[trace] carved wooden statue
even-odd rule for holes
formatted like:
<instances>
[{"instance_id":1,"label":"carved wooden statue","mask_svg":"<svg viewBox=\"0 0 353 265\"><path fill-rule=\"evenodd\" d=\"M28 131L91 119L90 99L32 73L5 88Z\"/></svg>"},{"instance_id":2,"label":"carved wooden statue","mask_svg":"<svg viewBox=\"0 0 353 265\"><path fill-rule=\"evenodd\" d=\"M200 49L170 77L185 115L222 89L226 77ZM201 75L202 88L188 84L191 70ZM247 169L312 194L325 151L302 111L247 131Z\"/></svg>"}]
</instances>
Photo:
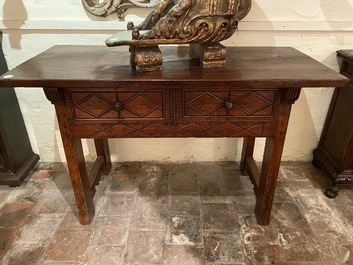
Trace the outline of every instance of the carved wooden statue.
<instances>
[{"instance_id":1,"label":"carved wooden statue","mask_svg":"<svg viewBox=\"0 0 353 265\"><path fill-rule=\"evenodd\" d=\"M160 70L162 63L162 55L157 44L191 44L192 55L198 57L202 60L204 67L224 66L226 50L219 42L231 37L237 29L239 21L247 15L251 7L251 0L161 0L155 8L140 25L134 26L132 22L128 22L128 30L131 30L130 36L123 32L114 35L106 40L107 46L114 46L129 45L132 56L132 63L138 71L147 71Z\"/></svg>"}]
</instances>

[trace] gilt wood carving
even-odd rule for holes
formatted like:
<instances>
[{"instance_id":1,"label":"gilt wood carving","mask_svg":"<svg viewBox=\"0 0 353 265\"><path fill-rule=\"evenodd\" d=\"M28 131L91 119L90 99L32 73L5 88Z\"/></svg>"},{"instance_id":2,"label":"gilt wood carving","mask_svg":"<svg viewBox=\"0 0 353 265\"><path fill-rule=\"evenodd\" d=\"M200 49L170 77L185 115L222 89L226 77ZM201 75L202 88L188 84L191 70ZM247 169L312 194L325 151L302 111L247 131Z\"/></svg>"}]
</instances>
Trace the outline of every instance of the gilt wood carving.
<instances>
[{"instance_id":1,"label":"gilt wood carving","mask_svg":"<svg viewBox=\"0 0 353 265\"><path fill-rule=\"evenodd\" d=\"M127 26L130 32L122 32L112 36L106 40L106 45L111 47L114 46L129 45L131 54L131 64L138 72L162 70L162 53L158 48L158 44L191 44L190 53L193 58L200 58L204 67L222 67L225 65L226 49L220 42L232 36L236 31L238 27L238 22L246 16L250 10L251 6L251 0L181 0L177 1L171 0L161 0L155 8L141 24L136 26L130 21Z\"/></svg>"},{"instance_id":2,"label":"gilt wood carving","mask_svg":"<svg viewBox=\"0 0 353 265\"><path fill-rule=\"evenodd\" d=\"M153 7L158 4L159 0L147 0L143 1L137 0L105 0L101 3L97 0L82 0L82 3L85 9L90 13L96 16L105 17L116 12L119 19L123 20L125 16L125 12L128 8L137 7L142 7L144 8Z\"/></svg>"}]
</instances>

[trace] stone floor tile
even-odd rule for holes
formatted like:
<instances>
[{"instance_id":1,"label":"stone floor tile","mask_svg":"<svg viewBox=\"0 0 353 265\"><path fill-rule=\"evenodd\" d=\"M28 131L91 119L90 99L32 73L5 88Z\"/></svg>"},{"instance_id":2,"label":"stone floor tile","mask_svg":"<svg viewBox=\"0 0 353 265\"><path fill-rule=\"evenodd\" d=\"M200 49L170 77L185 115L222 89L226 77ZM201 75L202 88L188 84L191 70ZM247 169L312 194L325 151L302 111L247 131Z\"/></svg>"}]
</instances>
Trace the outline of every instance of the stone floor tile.
<instances>
[{"instance_id":1,"label":"stone floor tile","mask_svg":"<svg viewBox=\"0 0 353 265\"><path fill-rule=\"evenodd\" d=\"M82 225L81 225L79 220L78 211L75 205L69 205L64 216L62 218L62 222L61 222L59 227L62 228L82 228ZM86 227L88 227L92 225L92 222L90 225L86 225Z\"/></svg>"},{"instance_id":2,"label":"stone floor tile","mask_svg":"<svg viewBox=\"0 0 353 265\"><path fill-rule=\"evenodd\" d=\"M167 210L167 204L156 203L149 201L151 202L145 202L134 205L131 221L131 229L140 230L147 230L164 231L166 230L167 216L168 215Z\"/></svg>"},{"instance_id":3,"label":"stone floor tile","mask_svg":"<svg viewBox=\"0 0 353 265\"><path fill-rule=\"evenodd\" d=\"M172 166L170 170L168 183L170 192L174 194L176 193L183 194L198 193L199 190L198 185L198 181L196 173L194 164L177 164Z\"/></svg>"},{"instance_id":4,"label":"stone floor tile","mask_svg":"<svg viewBox=\"0 0 353 265\"><path fill-rule=\"evenodd\" d=\"M305 230L300 231L296 228L285 228L281 229L278 229L279 235L279 241L281 245L280 252L280 256L286 261L291 261L296 262L294 261L304 262L308 261L313 262L319 262L324 260L320 251L318 247L314 243L311 237L312 235Z\"/></svg>"},{"instance_id":5,"label":"stone floor tile","mask_svg":"<svg viewBox=\"0 0 353 265\"><path fill-rule=\"evenodd\" d=\"M111 225L106 225L99 227L95 227L94 236L92 242L89 244L92 246L122 246L126 245L128 236L128 227L120 227L113 224Z\"/></svg>"},{"instance_id":6,"label":"stone floor tile","mask_svg":"<svg viewBox=\"0 0 353 265\"><path fill-rule=\"evenodd\" d=\"M4 191L0 190L0 209L5 202L7 198L10 194L12 192L8 191Z\"/></svg>"},{"instance_id":7,"label":"stone floor tile","mask_svg":"<svg viewBox=\"0 0 353 265\"><path fill-rule=\"evenodd\" d=\"M298 203L284 202L282 203L273 203L271 217L272 218L271 222L276 225L281 225L281 227L285 227L296 228L302 230L310 230L309 228L309 224L307 220L304 216Z\"/></svg>"},{"instance_id":8,"label":"stone floor tile","mask_svg":"<svg viewBox=\"0 0 353 265\"><path fill-rule=\"evenodd\" d=\"M238 163L232 162L220 162L222 163L217 163L222 166L224 177L226 183L226 187L228 191L229 195L241 196L252 195L253 193L253 185L250 180L248 176L242 176L240 170L240 166Z\"/></svg>"},{"instance_id":9,"label":"stone floor tile","mask_svg":"<svg viewBox=\"0 0 353 265\"><path fill-rule=\"evenodd\" d=\"M163 256L164 242L165 232L157 231L144 231L132 230L129 234L128 242L124 260L126 264L163 264Z\"/></svg>"},{"instance_id":10,"label":"stone floor tile","mask_svg":"<svg viewBox=\"0 0 353 265\"><path fill-rule=\"evenodd\" d=\"M344 227L337 226L337 222L332 222L333 220L330 222L326 219L318 219L313 222L309 222L310 230L310 238L315 246L322 254L322 260L326 262L331 262L331 264L337 263L342 264L353 264L353 258L350 254L352 253L353 249L353 243L350 236L347 232ZM347 260L352 259L349 261Z\"/></svg>"},{"instance_id":11,"label":"stone floor tile","mask_svg":"<svg viewBox=\"0 0 353 265\"><path fill-rule=\"evenodd\" d=\"M130 217L132 213L135 197L133 196L128 196L117 194L113 195L111 195L103 197L101 202L97 205L96 205L98 216L117 216Z\"/></svg>"},{"instance_id":12,"label":"stone floor tile","mask_svg":"<svg viewBox=\"0 0 353 265\"><path fill-rule=\"evenodd\" d=\"M51 192L50 190L46 190L48 191L42 193L38 200L34 209L34 213L41 215L51 216L55 218L58 217L63 217L69 207L69 203L65 197L67 195L62 195L57 189L56 192Z\"/></svg>"},{"instance_id":13,"label":"stone floor tile","mask_svg":"<svg viewBox=\"0 0 353 265\"><path fill-rule=\"evenodd\" d=\"M196 195L182 196L175 195L170 197L170 207L169 211L174 214L179 215L200 215L201 204L201 200L199 195Z\"/></svg>"},{"instance_id":14,"label":"stone floor tile","mask_svg":"<svg viewBox=\"0 0 353 265\"><path fill-rule=\"evenodd\" d=\"M52 177L51 176L55 174L55 171L44 169L39 169L35 171L34 171L31 176L31 180L48 180Z\"/></svg>"},{"instance_id":15,"label":"stone floor tile","mask_svg":"<svg viewBox=\"0 0 353 265\"><path fill-rule=\"evenodd\" d=\"M223 174L222 166L215 163L199 163L196 167L196 173L198 177L199 181L200 196L218 196L227 195L228 193L226 186L226 180Z\"/></svg>"},{"instance_id":16,"label":"stone floor tile","mask_svg":"<svg viewBox=\"0 0 353 265\"><path fill-rule=\"evenodd\" d=\"M115 170L112 174L112 182L109 188L109 192L133 193L138 192L142 196L148 196L157 197L166 196L168 193L168 185L166 175L168 174L167 167L161 164L147 163L140 163L135 162L129 163L118 164Z\"/></svg>"},{"instance_id":17,"label":"stone floor tile","mask_svg":"<svg viewBox=\"0 0 353 265\"><path fill-rule=\"evenodd\" d=\"M282 182L280 182L276 185L276 189L273 201L273 203L279 203L288 202L292 202L292 203L296 202L296 198L292 196L294 195L288 187L286 183Z\"/></svg>"},{"instance_id":18,"label":"stone floor tile","mask_svg":"<svg viewBox=\"0 0 353 265\"><path fill-rule=\"evenodd\" d=\"M13 228L22 226L28 219L31 212L34 206L34 203L30 202L11 202L13 203L8 203L4 205L1 209L0 214L0 227L7 228Z\"/></svg>"},{"instance_id":19,"label":"stone floor tile","mask_svg":"<svg viewBox=\"0 0 353 265\"><path fill-rule=\"evenodd\" d=\"M245 262L245 257L244 248L239 234L225 233L206 233L204 237L205 245L205 258L207 262L215 263L220 264L218 263L230 264L234 264L238 262Z\"/></svg>"},{"instance_id":20,"label":"stone floor tile","mask_svg":"<svg viewBox=\"0 0 353 265\"><path fill-rule=\"evenodd\" d=\"M66 163L54 162L41 162L36 165L37 170L44 170L53 171L54 173L62 171L67 171L67 165Z\"/></svg>"},{"instance_id":21,"label":"stone floor tile","mask_svg":"<svg viewBox=\"0 0 353 265\"><path fill-rule=\"evenodd\" d=\"M84 255L88 247L88 246L92 232L92 229L82 228L80 229L58 229L55 234L46 252L47 260L56 261L68 261L79 262L84 259Z\"/></svg>"},{"instance_id":22,"label":"stone floor tile","mask_svg":"<svg viewBox=\"0 0 353 265\"><path fill-rule=\"evenodd\" d=\"M85 262L83 263L86 265L124 265L124 260L125 246L104 246L102 247L91 247L87 249Z\"/></svg>"},{"instance_id":23,"label":"stone floor tile","mask_svg":"<svg viewBox=\"0 0 353 265\"><path fill-rule=\"evenodd\" d=\"M202 205L203 204L232 204L237 197L235 196L230 196L222 195L220 196L202 196L200 197Z\"/></svg>"},{"instance_id":24,"label":"stone floor tile","mask_svg":"<svg viewBox=\"0 0 353 265\"><path fill-rule=\"evenodd\" d=\"M238 230L238 219L235 214L236 210L235 206L231 204L221 204L215 203L213 204L202 204L201 209L202 213L203 227L205 231L226 231L232 233Z\"/></svg>"},{"instance_id":25,"label":"stone floor tile","mask_svg":"<svg viewBox=\"0 0 353 265\"><path fill-rule=\"evenodd\" d=\"M50 182L51 181L47 179L45 180L38 180L26 179L28 180L24 181L20 187L12 188L10 195L7 197L7 201L10 202L29 202L36 203L40 195L48 186Z\"/></svg>"},{"instance_id":26,"label":"stone floor tile","mask_svg":"<svg viewBox=\"0 0 353 265\"><path fill-rule=\"evenodd\" d=\"M251 265L264 264L279 264L279 245L278 241L279 235L274 225L271 223L267 226L259 226L254 215L244 216L239 217L240 232L244 247L245 251L246 259L246 263ZM264 253L260 251L265 248L266 246L268 251ZM258 258L258 253L260 253Z\"/></svg>"},{"instance_id":27,"label":"stone floor tile","mask_svg":"<svg viewBox=\"0 0 353 265\"><path fill-rule=\"evenodd\" d=\"M200 216L191 216L172 215L170 218L166 236L166 244L185 245L201 245L203 242L202 232L203 233L201 220Z\"/></svg>"},{"instance_id":28,"label":"stone floor tile","mask_svg":"<svg viewBox=\"0 0 353 265\"><path fill-rule=\"evenodd\" d=\"M281 226L276 225L274 221L270 225L262 227L258 225L253 217L249 216L240 221L242 238L244 239L244 244L249 262L256 264L287 264L289 261L294 262L323 262L322 255L311 238L310 231L305 226L303 229L291 227L292 223L288 222Z\"/></svg>"},{"instance_id":29,"label":"stone floor tile","mask_svg":"<svg viewBox=\"0 0 353 265\"><path fill-rule=\"evenodd\" d=\"M196 246L173 245L166 245L164 249L164 265L205 265L204 256L204 249Z\"/></svg>"},{"instance_id":30,"label":"stone floor tile","mask_svg":"<svg viewBox=\"0 0 353 265\"><path fill-rule=\"evenodd\" d=\"M65 171L55 171L55 174L52 175L52 180L53 180L48 187L48 189L51 189L63 191L68 191L72 190L72 186L70 176L67 170L63 170Z\"/></svg>"},{"instance_id":31,"label":"stone floor tile","mask_svg":"<svg viewBox=\"0 0 353 265\"><path fill-rule=\"evenodd\" d=\"M139 264L148 265L191 264L214 265L260 265L274 264L297 265L326 265L353 264L353 203L352 188L343 189L335 199L327 199L322 192L330 183L330 179L309 163L282 163L269 226L259 226L254 215L255 201L252 184L247 176L240 176L239 164L232 162L181 164L144 163L121 163L116 172L123 175L113 181L113 173L102 178L95 197L96 215L90 225L81 226L77 218L77 212L67 169L53 165L46 167L38 167L30 179L26 180L21 187L13 188L0 185L0 240L5 239L6 243L0 246L0 264L59 265L112 264L134 265ZM119 191L119 186L112 187L125 179L133 179L134 192ZM42 199L51 197L52 203L59 198L60 204L45 204ZM203 184L211 186L214 182L214 188L201 190ZM208 191L201 197L200 192Z\"/></svg>"},{"instance_id":32,"label":"stone floor tile","mask_svg":"<svg viewBox=\"0 0 353 265\"><path fill-rule=\"evenodd\" d=\"M117 216L97 216L94 220L94 222L92 222L94 227L91 229L99 229L100 227L109 226L125 227L129 227L131 222L131 220L129 217ZM80 227L82 228L82 224Z\"/></svg>"},{"instance_id":33,"label":"stone floor tile","mask_svg":"<svg viewBox=\"0 0 353 265\"><path fill-rule=\"evenodd\" d=\"M164 197L169 195L168 186L168 175L169 173L167 165L151 163L144 163L143 166L146 173L144 176L140 176L137 180L138 191L140 196L145 197L150 197L159 198Z\"/></svg>"},{"instance_id":34,"label":"stone floor tile","mask_svg":"<svg viewBox=\"0 0 353 265\"><path fill-rule=\"evenodd\" d=\"M120 163L116 165L114 170L111 174L111 183L109 186L109 190L113 192L132 193L137 192L138 188L136 181L137 178L141 176L145 175L145 173L142 167L142 163L136 162L134 163Z\"/></svg>"},{"instance_id":35,"label":"stone floor tile","mask_svg":"<svg viewBox=\"0 0 353 265\"><path fill-rule=\"evenodd\" d=\"M227 184L228 195L239 196L244 196L251 195L254 193L253 189L254 187L250 180L248 176L242 176L240 175L240 171L234 171L236 172L229 173L225 173L225 176Z\"/></svg>"},{"instance_id":36,"label":"stone floor tile","mask_svg":"<svg viewBox=\"0 0 353 265\"><path fill-rule=\"evenodd\" d=\"M232 198L232 202L235 209L235 214L240 215L246 215L253 214L255 210L256 198L254 194L253 195L245 196L237 196Z\"/></svg>"},{"instance_id":37,"label":"stone floor tile","mask_svg":"<svg viewBox=\"0 0 353 265\"><path fill-rule=\"evenodd\" d=\"M57 229L59 224L62 220L62 218L39 218L41 216L33 215L25 225L21 227L20 231L18 236L17 243L22 244L45 244L49 242L52 238L54 234Z\"/></svg>"},{"instance_id":38,"label":"stone floor tile","mask_svg":"<svg viewBox=\"0 0 353 265\"><path fill-rule=\"evenodd\" d=\"M0 264L13 265L42 265L43 263L45 248L42 244L34 244L26 245L14 244L1 261L4 263L0 263Z\"/></svg>"},{"instance_id":39,"label":"stone floor tile","mask_svg":"<svg viewBox=\"0 0 353 265\"><path fill-rule=\"evenodd\" d=\"M17 228L0 228L0 262L2 258L10 248L11 245L17 235L19 229Z\"/></svg>"}]
</instances>

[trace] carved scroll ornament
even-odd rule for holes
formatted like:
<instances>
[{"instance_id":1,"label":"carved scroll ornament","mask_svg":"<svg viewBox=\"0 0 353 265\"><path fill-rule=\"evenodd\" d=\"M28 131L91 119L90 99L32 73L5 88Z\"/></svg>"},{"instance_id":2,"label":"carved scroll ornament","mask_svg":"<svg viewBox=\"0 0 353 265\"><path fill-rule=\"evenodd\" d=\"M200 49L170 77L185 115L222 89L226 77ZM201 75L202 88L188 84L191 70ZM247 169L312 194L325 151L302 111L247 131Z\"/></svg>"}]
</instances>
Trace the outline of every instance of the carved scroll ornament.
<instances>
[{"instance_id":1,"label":"carved scroll ornament","mask_svg":"<svg viewBox=\"0 0 353 265\"><path fill-rule=\"evenodd\" d=\"M158 49L158 44L191 44L193 56L201 59L204 67L221 67L225 65L225 58L226 48L219 43L229 38L236 32L239 20L243 19L249 12L251 7L251 0L161 0L154 9L140 25L136 26L130 21L127 26L128 31L115 34L106 40L106 46L114 46L129 45L132 52L132 65L139 71L153 71L157 69L161 69L161 62L157 68L156 62L161 53ZM146 62L138 59L147 57L151 59Z\"/></svg>"},{"instance_id":2,"label":"carved scroll ornament","mask_svg":"<svg viewBox=\"0 0 353 265\"><path fill-rule=\"evenodd\" d=\"M82 0L82 3L85 9L90 13L97 16L105 17L113 13L117 13L118 19L123 20L125 16L126 9L133 7L141 7L145 8L152 7L156 6L161 0L105 0L101 3L97 0Z\"/></svg>"},{"instance_id":3,"label":"carved scroll ornament","mask_svg":"<svg viewBox=\"0 0 353 265\"><path fill-rule=\"evenodd\" d=\"M161 0L155 8L140 25L136 26L131 22L128 23L128 30L132 30L131 36L132 40L126 39L120 34L113 36L106 41L107 46L134 45L169 44L196 43L216 43L231 37L237 29L238 21L242 19L249 13L251 6L251 0L181 0L177 1L173 0Z\"/></svg>"}]
</instances>

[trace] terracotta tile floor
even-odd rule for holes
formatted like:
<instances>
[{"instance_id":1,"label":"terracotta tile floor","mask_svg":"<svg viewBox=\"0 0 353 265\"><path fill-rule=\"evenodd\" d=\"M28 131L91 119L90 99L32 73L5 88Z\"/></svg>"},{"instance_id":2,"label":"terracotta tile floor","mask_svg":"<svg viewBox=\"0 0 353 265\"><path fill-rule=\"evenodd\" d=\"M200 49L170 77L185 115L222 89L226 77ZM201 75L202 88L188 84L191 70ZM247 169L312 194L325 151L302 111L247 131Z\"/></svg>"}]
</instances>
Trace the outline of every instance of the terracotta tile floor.
<instances>
[{"instance_id":1,"label":"terracotta tile floor","mask_svg":"<svg viewBox=\"0 0 353 265\"><path fill-rule=\"evenodd\" d=\"M353 190L343 188L335 200L326 198L322 191L331 181L309 163L282 163L270 225L261 227L256 223L253 212L255 200L250 182L247 177L241 176L236 163L208 163L176 164L136 163L116 163L111 174L104 177L97 189L96 200L96 215L91 225L81 226L78 221L70 182L64 166L57 164L42 164L21 187L15 188L0 185L0 264L13 265L73 265L148 264L165 265L198 265L283 264L322 265L353 264Z\"/></svg>"}]
</instances>

